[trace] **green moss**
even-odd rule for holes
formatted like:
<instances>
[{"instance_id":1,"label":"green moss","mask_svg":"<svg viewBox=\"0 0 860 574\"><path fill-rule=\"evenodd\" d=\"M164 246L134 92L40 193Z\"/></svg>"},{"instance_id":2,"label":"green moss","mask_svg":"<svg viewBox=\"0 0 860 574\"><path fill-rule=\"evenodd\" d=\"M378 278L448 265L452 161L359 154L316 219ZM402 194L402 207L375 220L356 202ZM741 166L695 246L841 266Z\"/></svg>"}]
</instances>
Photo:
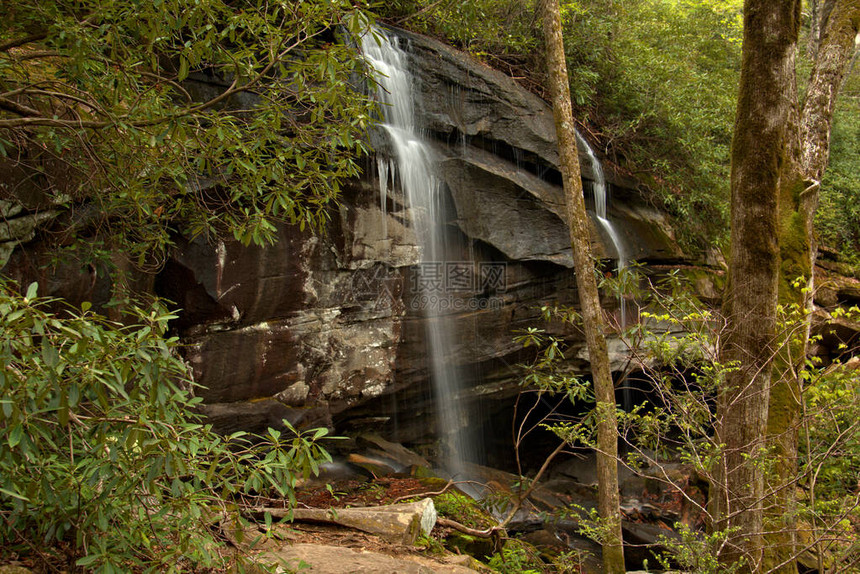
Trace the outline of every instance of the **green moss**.
<instances>
[{"instance_id":1,"label":"green moss","mask_svg":"<svg viewBox=\"0 0 860 574\"><path fill-rule=\"evenodd\" d=\"M800 178L796 178L790 185L785 186L781 194L780 209L780 273L779 296L780 303L785 304L802 301L801 289L811 275L811 250L810 239L807 234L806 215L800 211L800 195L806 187Z\"/></svg>"},{"instance_id":2,"label":"green moss","mask_svg":"<svg viewBox=\"0 0 860 574\"><path fill-rule=\"evenodd\" d=\"M428 554L441 557L446 555L446 545L443 545L441 541L433 537L421 534L416 542L415 546L422 549Z\"/></svg>"},{"instance_id":3,"label":"green moss","mask_svg":"<svg viewBox=\"0 0 860 574\"><path fill-rule=\"evenodd\" d=\"M687 283L695 288L697 294L701 296L709 296L703 291L708 290L707 286L711 285L715 293L724 293L728 281L726 273L717 271L711 268L703 267L688 267L681 270L681 275L686 279Z\"/></svg>"},{"instance_id":4,"label":"green moss","mask_svg":"<svg viewBox=\"0 0 860 574\"><path fill-rule=\"evenodd\" d=\"M434 503L437 511L440 515L456 521L464 525L472 528L481 529L489 527L496 523L479 504L478 502L458 491L448 491L434 498Z\"/></svg>"},{"instance_id":5,"label":"green moss","mask_svg":"<svg viewBox=\"0 0 860 574\"><path fill-rule=\"evenodd\" d=\"M485 561L491 558L494 552L494 540L487 538L480 538L457 532L445 537L445 547L453 551L471 556L481 561Z\"/></svg>"}]
</instances>

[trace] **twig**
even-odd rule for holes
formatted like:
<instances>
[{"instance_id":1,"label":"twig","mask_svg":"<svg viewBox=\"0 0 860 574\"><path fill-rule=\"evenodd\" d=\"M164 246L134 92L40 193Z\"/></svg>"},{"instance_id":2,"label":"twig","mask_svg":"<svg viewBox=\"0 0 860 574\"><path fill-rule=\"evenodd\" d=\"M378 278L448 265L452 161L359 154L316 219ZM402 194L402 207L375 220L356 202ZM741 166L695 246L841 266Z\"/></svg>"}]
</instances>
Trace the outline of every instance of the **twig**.
<instances>
[{"instance_id":1,"label":"twig","mask_svg":"<svg viewBox=\"0 0 860 574\"><path fill-rule=\"evenodd\" d=\"M550 455L546 459L527 489L517 497L515 504L508 513L504 520L500 524L500 528L503 528L509 524L521 507L524 501L528 498L538 485L538 482L551 463L562 451L567 444L565 441L562 441Z\"/></svg>"},{"instance_id":2,"label":"twig","mask_svg":"<svg viewBox=\"0 0 860 574\"><path fill-rule=\"evenodd\" d=\"M5 98L0 97L0 108L16 114L20 116L30 117L42 115L41 113L33 108Z\"/></svg>"},{"instance_id":3,"label":"twig","mask_svg":"<svg viewBox=\"0 0 860 574\"><path fill-rule=\"evenodd\" d=\"M398 25L401 25L408 20L427 12L431 11L446 0L438 0L435 2L425 7L418 11L400 18L397 22Z\"/></svg>"},{"instance_id":4,"label":"twig","mask_svg":"<svg viewBox=\"0 0 860 574\"><path fill-rule=\"evenodd\" d=\"M453 486L459 483L451 479L445 486L442 490L433 492L428 492L405 495L394 499L392 503L397 503L403 500L405 500L418 497L423 498L431 496L435 496L443 494Z\"/></svg>"}]
</instances>

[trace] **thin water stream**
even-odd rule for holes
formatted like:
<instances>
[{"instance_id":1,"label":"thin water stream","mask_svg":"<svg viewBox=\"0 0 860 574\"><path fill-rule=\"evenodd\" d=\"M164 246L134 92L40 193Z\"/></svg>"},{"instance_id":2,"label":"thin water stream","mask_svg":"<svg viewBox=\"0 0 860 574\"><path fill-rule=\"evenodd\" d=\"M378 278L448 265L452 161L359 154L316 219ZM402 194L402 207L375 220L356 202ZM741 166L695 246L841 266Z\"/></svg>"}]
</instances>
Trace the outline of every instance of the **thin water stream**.
<instances>
[{"instance_id":1,"label":"thin water stream","mask_svg":"<svg viewBox=\"0 0 860 574\"><path fill-rule=\"evenodd\" d=\"M608 192L604 172L602 166L593 149L582 135L576 132L577 145L586 152L594 178L592 185L595 209L595 215L609 237L617 254L616 273L621 274L626 265L627 256L619 234L607 216ZM622 293L619 297L619 322L622 332L626 327L626 300ZM622 406L626 409L631 408L630 388L626 385L622 385Z\"/></svg>"},{"instance_id":2,"label":"thin water stream","mask_svg":"<svg viewBox=\"0 0 860 574\"><path fill-rule=\"evenodd\" d=\"M378 157L381 204L384 218L387 195L394 192L396 182L405 195L406 203L412 214L412 224L422 252L421 269L444 268L448 257L444 236L445 226L441 185L435 169L433 154L416 125L412 85L413 79L407 67L407 55L397 44L398 40L379 28L362 38L361 46L366 59L375 70L378 84L377 97L382 105L384 129L392 149L390 158ZM477 460L477 434L480 424L469 425L466 410L461 399L461 376L452 359L454 348L454 334L450 317L441 312L440 306L432 303L446 293L428 292L433 285L425 281L418 281L419 288L425 290L417 300L425 302L426 338L439 435L445 443L443 463L454 477L463 473L466 461Z\"/></svg>"},{"instance_id":3,"label":"thin water stream","mask_svg":"<svg viewBox=\"0 0 860 574\"><path fill-rule=\"evenodd\" d=\"M361 48L365 57L376 73L378 100L381 104L383 116L382 127L390 147L388 154L378 153L377 163L381 211L385 222L389 196L401 191L411 214L411 221L422 252L421 269L444 268L449 256L445 242L445 215L443 207L443 191L437 173L432 151L423 137L416 121L413 77L408 68L408 55L397 43L406 41L378 28L361 38ZM480 460L478 443L481 423L469 424L467 411L462 400L462 376L453 360L455 340L451 317L431 302L444 294L424 291L418 300L430 303L424 306L427 353L433 389L438 433L443 442L443 464L452 476L463 475L467 461ZM577 132L577 142L587 154L594 175L593 190L596 216L610 239L616 252L618 271L625 267L625 252L619 235L606 215L607 201L607 187L601 164L586 140ZM418 280L419 289L428 289L428 282ZM621 303L621 320L623 325L625 313L623 297ZM387 231L383 222L383 235Z\"/></svg>"}]
</instances>

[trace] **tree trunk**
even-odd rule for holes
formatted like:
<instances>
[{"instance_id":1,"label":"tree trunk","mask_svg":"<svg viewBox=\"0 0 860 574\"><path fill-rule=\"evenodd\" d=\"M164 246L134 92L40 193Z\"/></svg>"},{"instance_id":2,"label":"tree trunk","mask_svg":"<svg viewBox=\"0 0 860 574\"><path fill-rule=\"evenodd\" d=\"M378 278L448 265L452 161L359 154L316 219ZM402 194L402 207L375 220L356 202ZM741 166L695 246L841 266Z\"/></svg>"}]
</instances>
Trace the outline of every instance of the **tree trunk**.
<instances>
[{"instance_id":1,"label":"tree trunk","mask_svg":"<svg viewBox=\"0 0 860 574\"><path fill-rule=\"evenodd\" d=\"M855 41L860 25L860 0L840 0L826 3L826 13L805 101L795 130L790 133L796 139L789 143L790 154L786 163L780 199L780 244L781 265L780 302L787 305L796 304L809 313L812 306L814 260L816 255L813 221L818 202L819 185L828 162L830 133L837 95L855 49ZM768 425L768 433L774 456L776 476L769 499L770 515L766 530L772 532L767 537L765 567L769 571L785 574L796 573L796 488L799 428L801 411L802 389L799 373L805 361L808 341L810 315L806 315L806 326L793 336L786 334L776 366L775 383L772 389Z\"/></svg>"},{"instance_id":2,"label":"tree trunk","mask_svg":"<svg viewBox=\"0 0 860 574\"><path fill-rule=\"evenodd\" d=\"M836 5L840 0L809 0L810 14L810 30L807 42L807 50L809 57L814 58L819 48L819 44L827 29L829 24L829 18Z\"/></svg>"},{"instance_id":3,"label":"tree trunk","mask_svg":"<svg viewBox=\"0 0 860 574\"><path fill-rule=\"evenodd\" d=\"M553 107L571 240L579 295L596 396L598 420L598 442L597 465L599 489L599 512L605 528L602 548L604 571L608 574L624 573L624 567L617 470L617 450L616 405L606 342L603 331L605 323L602 313L590 249L590 226L584 203L570 98L569 86L560 19L558 0L543 0L543 26L548 60L549 86Z\"/></svg>"},{"instance_id":4,"label":"tree trunk","mask_svg":"<svg viewBox=\"0 0 860 574\"><path fill-rule=\"evenodd\" d=\"M814 64L801 118L801 164L804 177L820 181L823 176L829 157L829 145L832 120L838 93L842 85L843 79L855 50L855 41L860 25L860 0L838 0L829 14Z\"/></svg>"},{"instance_id":5,"label":"tree trunk","mask_svg":"<svg viewBox=\"0 0 860 574\"><path fill-rule=\"evenodd\" d=\"M800 0L746 0L744 4L744 33L738 105L732 145L730 284L726 294L727 336L720 355L722 363L736 365L737 369L727 375L726 387L718 401L718 422L715 429L716 441L723 446L723 456L713 474L709 502L714 530L730 531L727 543L718 549L720 560L727 564L741 560L745 561L744 571L757 572L762 565L764 472L759 465L765 441L772 368L775 346L779 270L778 201L782 171L787 151L787 127L791 113L791 90L794 85L794 57L798 36L800 16Z\"/></svg>"},{"instance_id":6,"label":"tree trunk","mask_svg":"<svg viewBox=\"0 0 860 574\"><path fill-rule=\"evenodd\" d=\"M808 4L809 6L810 28L807 40L807 53L811 55L817 53L819 38L819 25L820 11L819 0L809 0Z\"/></svg>"}]
</instances>

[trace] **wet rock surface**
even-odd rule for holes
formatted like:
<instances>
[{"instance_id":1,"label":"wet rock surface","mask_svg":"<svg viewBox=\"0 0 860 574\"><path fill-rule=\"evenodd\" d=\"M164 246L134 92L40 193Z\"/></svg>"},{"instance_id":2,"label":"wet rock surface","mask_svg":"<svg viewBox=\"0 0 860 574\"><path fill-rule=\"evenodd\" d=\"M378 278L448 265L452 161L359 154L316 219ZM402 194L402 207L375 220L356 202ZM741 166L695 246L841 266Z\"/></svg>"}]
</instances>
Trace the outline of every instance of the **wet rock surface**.
<instances>
[{"instance_id":1,"label":"wet rock surface","mask_svg":"<svg viewBox=\"0 0 860 574\"><path fill-rule=\"evenodd\" d=\"M269 424L280 415L303 426L329 419L340 428L367 428L401 440L426 440L435 433L432 394L429 387L424 311L428 304L444 304L456 338L450 361L460 366L467 382L464 402L514 396L517 388L514 366L523 354L512 338L513 331L539 322L538 307L549 302L575 303L576 295L561 189L555 165L557 157L551 111L547 104L495 70L432 40L404 33L402 41L409 51L418 95L418 121L430 134L444 193L452 261L438 262L440 274L452 263L460 266L467 284L451 287L445 283L431 302L418 286L420 249L411 227L412 213L399 189L389 190L382 206L373 161L367 164L365 177L347 188L328 228L320 236L284 227L276 245L267 248L245 247L233 241L181 243L158 278L155 289L185 310L176 325L215 425L223 430ZM661 214L633 204L611 211L639 256L668 261L682 257ZM598 227L593 226L595 252L613 257ZM487 272L496 272L494 283L485 282ZM293 409L312 409L305 418ZM273 408L272 400L283 404L288 410ZM634 199L638 193L629 189L623 193Z\"/></svg>"}]
</instances>

